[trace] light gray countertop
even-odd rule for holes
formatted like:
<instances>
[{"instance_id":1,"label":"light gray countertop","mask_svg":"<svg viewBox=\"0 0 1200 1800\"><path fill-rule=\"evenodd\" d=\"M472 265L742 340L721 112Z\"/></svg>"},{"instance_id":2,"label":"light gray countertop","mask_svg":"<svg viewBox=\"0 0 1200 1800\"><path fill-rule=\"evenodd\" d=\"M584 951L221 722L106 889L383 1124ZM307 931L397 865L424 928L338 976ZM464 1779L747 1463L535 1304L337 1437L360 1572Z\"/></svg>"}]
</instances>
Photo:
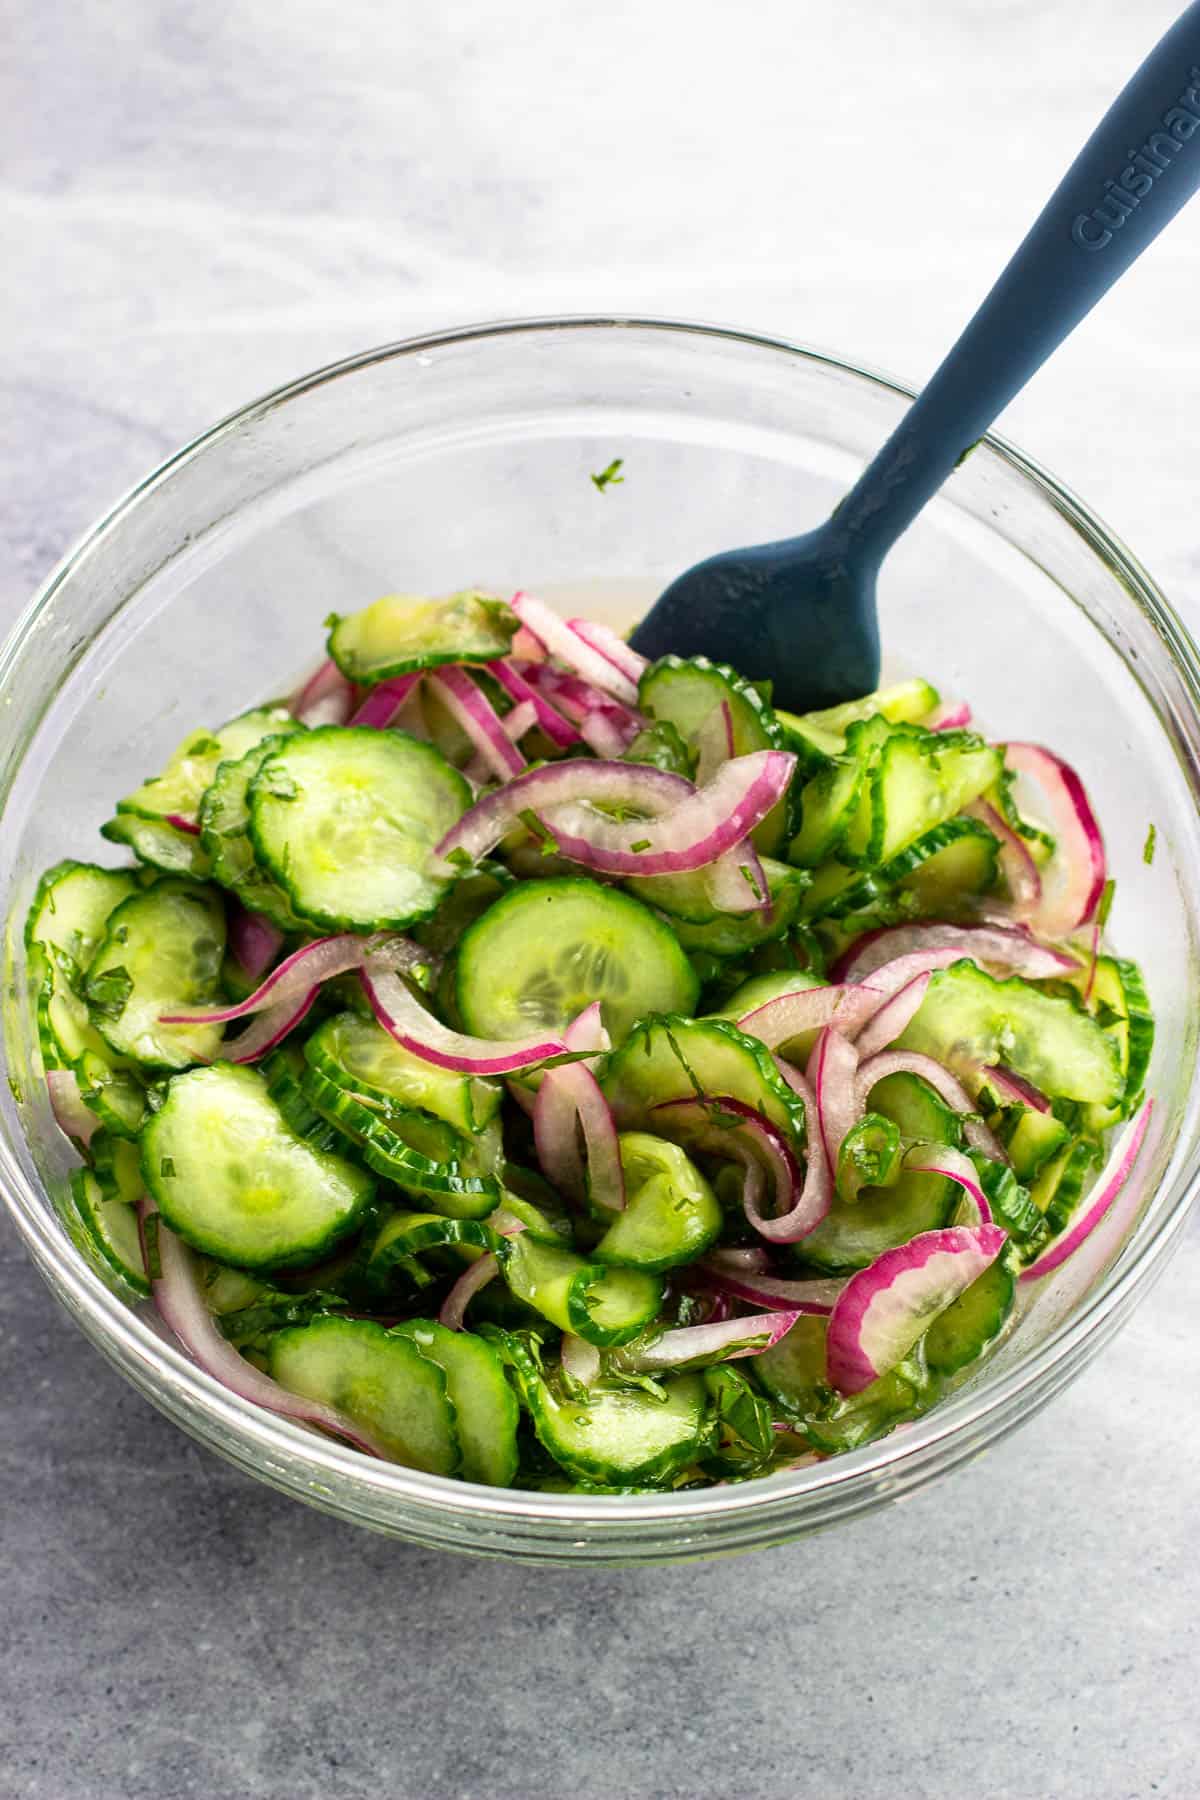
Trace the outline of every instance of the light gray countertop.
<instances>
[{"instance_id":1,"label":"light gray countertop","mask_svg":"<svg viewBox=\"0 0 1200 1800\"><path fill-rule=\"evenodd\" d=\"M211 6L192 0L8 0L0 59L0 390L0 601L4 625L70 542L121 489L193 432L254 393L350 350L452 321L605 307L728 320L837 349L916 381L925 377L1109 98L1175 11L1170 0L822 0L657 0L524 0ZM7 1225L0 1224L0 1787L2 1800L344 1800L381 1792L398 1800L782 1800L795 1794L867 1800L1142 1800L1200 1794L1196 1693L1200 1592L1195 1532L1200 1483L1200 1228L1127 1330L1068 1393L1014 1438L930 1491L835 1534L734 1561L634 1572L546 1572L440 1557L356 1532L269 1493L195 1447L112 1373L57 1311ZM1200 208L1186 213L1004 418L1003 429L1078 489L1131 543L1192 625L1200 624Z\"/></svg>"}]
</instances>

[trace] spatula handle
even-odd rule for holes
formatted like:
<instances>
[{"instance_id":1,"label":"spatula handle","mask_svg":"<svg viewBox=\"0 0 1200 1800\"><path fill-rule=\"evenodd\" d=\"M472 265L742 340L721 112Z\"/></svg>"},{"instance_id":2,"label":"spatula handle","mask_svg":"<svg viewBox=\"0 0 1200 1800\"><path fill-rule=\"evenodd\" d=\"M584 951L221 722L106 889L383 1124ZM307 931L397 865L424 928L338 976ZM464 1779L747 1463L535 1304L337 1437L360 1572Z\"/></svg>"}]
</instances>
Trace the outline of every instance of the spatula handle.
<instances>
[{"instance_id":1,"label":"spatula handle","mask_svg":"<svg viewBox=\"0 0 1200 1800\"><path fill-rule=\"evenodd\" d=\"M838 509L833 526L847 553L875 565L972 446L1045 360L1140 255L1200 186L1200 0L1194 0L1146 59L1097 127L990 293L906 416Z\"/></svg>"}]
</instances>

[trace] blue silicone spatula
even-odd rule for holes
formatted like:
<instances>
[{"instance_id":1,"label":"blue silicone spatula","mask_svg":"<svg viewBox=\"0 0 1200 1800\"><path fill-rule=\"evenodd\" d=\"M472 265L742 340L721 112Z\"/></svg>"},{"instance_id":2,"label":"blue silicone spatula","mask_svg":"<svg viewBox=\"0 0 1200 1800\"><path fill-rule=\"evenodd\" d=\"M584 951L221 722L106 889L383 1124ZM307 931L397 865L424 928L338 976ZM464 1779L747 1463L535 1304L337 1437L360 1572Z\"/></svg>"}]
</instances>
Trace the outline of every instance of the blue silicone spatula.
<instances>
[{"instance_id":1,"label":"blue silicone spatula","mask_svg":"<svg viewBox=\"0 0 1200 1800\"><path fill-rule=\"evenodd\" d=\"M909 412L826 523L800 537L716 554L683 573L664 592L631 637L635 648L651 658L672 651L727 661L752 678L771 678L778 704L799 711L831 705L869 691L878 684L880 654L875 582L882 558L967 452L1053 351L1147 247L1200 185L1200 0L1194 1L1154 49L1106 114L983 303Z\"/></svg>"}]
</instances>

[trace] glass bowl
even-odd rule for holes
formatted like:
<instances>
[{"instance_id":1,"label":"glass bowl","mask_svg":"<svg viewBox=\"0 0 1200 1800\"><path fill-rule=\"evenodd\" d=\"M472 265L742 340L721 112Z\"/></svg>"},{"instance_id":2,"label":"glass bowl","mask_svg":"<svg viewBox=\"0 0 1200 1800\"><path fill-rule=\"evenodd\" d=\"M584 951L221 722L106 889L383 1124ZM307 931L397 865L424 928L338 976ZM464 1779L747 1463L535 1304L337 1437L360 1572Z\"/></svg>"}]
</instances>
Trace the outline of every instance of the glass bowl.
<instances>
[{"instance_id":1,"label":"glass bowl","mask_svg":"<svg viewBox=\"0 0 1200 1800\"><path fill-rule=\"evenodd\" d=\"M36 1062L19 927L40 869L91 844L112 800L157 766L180 736L282 690L315 652L327 612L354 609L387 589L528 588L570 608L626 624L670 576L716 548L786 536L822 519L901 416L911 396L900 386L824 355L735 331L654 320L574 318L483 326L387 347L322 370L245 407L162 466L97 525L32 602L0 656L0 878L6 919L8 1089L1 1094L0 1181L18 1229L48 1284L94 1344L168 1417L256 1477L345 1519L431 1546L568 1565L695 1557L779 1542L857 1515L948 1471L1035 1412L1086 1365L1147 1292L1179 1238L1198 1175L1197 1093L1200 674L1195 646L1147 575L1085 507L1018 452L990 437L974 451L886 562L881 582L882 632L895 669L924 672L1000 734L1046 740L1080 770L1098 805L1117 882L1114 939L1143 961L1159 1024L1149 1089L1158 1099L1152 1135L1136 1173L1145 1207L1124 1247L1099 1240L1038 1289L998 1355L930 1415L861 1450L757 1481L675 1494L596 1498L480 1488L374 1462L234 1399L163 1338L152 1314L127 1311L74 1250L55 1212L74 1158L53 1126ZM625 480L600 492L589 477L620 456ZM1150 822L1158 834L1152 865L1141 854Z\"/></svg>"}]
</instances>

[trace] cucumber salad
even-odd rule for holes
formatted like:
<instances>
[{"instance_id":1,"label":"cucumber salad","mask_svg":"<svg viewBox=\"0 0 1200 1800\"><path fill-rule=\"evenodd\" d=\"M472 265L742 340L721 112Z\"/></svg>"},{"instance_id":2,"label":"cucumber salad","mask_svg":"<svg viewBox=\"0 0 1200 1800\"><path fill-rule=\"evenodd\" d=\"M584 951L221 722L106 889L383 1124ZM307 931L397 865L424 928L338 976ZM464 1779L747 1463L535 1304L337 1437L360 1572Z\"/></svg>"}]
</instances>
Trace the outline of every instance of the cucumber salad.
<instances>
[{"instance_id":1,"label":"cucumber salad","mask_svg":"<svg viewBox=\"0 0 1200 1800\"><path fill-rule=\"evenodd\" d=\"M923 1413L995 1348L1033 1290L1094 1232L1128 1229L1138 1202L1128 1177L1147 1132L1152 1015L1139 970L1102 940L1110 893L1101 834L1080 779L1049 748L989 741L922 679L804 717L773 708L769 689L702 658L646 661L605 626L471 590L438 600L393 595L330 623L327 657L295 696L193 732L101 829L126 865L64 860L42 877L25 928L39 1038L54 1116L80 1153L63 1214L78 1249L131 1306L149 1305L198 1366L243 1398L378 1458L476 1483L592 1494L675 1488L753 1477L865 1444Z\"/></svg>"}]
</instances>

